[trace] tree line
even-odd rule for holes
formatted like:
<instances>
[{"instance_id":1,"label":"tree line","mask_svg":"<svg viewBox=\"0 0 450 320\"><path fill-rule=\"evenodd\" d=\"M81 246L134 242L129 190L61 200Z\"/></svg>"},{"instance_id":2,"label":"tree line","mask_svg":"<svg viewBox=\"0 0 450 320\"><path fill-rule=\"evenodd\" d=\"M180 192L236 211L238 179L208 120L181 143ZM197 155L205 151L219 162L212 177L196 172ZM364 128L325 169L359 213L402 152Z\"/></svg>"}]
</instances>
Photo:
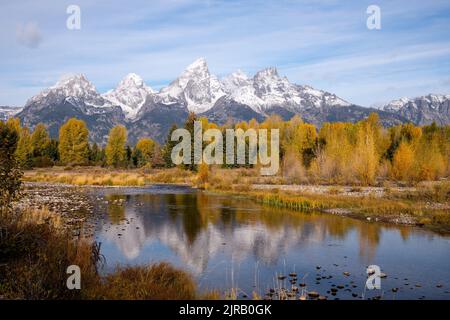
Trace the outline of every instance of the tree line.
<instances>
[{"instance_id":1,"label":"tree line","mask_svg":"<svg viewBox=\"0 0 450 320\"><path fill-rule=\"evenodd\" d=\"M420 127L412 124L404 124L386 128L382 126L376 113L371 114L367 119L354 123L326 123L319 129L314 125L303 122L298 115L287 121L283 121L279 116L273 115L260 123L255 120L234 123L230 121L221 126L210 122L205 118L199 118L191 112L183 126L193 134L194 120L202 121L202 129L216 128L224 132L229 128L246 130L250 128L257 129L280 129L280 158L282 162L282 175L288 179L299 182L350 183L365 185L375 184L379 179L390 179L407 182L437 179L450 176L450 126L438 126L434 124ZM32 132L26 127L22 127L18 119L12 118L4 124L17 132L18 139L15 157L22 168L27 168L57 165L96 165L126 168L149 167L173 167L171 156L172 148L179 142L170 140L171 134L177 127L173 125L163 146L149 138L140 139L133 147L127 143L127 130L121 124L110 129L107 145L103 147L89 141L89 132L84 121L73 118L68 120L59 130L59 139L51 139L44 124L38 124ZM185 169L198 170L196 165L184 165ZM228 167L251 167L251 165L224 165Z\"/></svg>"},{"instance_id":2,"label":"tree line","mask_svg":"<svg viewBox=\"0 0 450 320\"><path fill-rule=\"evenodd\" d=\"M410 183L420 181L446 178L450 177L450 125L438 126L434 123L426 126L416 126L410 123L398 125L386 128L381 125L378 114L372 113L365 119L355 123L341 122L325 123L318 129L315 125L303 122L299 116L295 116L288 121L283 121L278 115L272 115L260 123L253 119L248 122L244 121L237 123L229 122L220 127L204 118L197 119L194 114L190 114L184 127L193 133L193 124L195 120L202 121L203 130L214 128L221 129L225 138L225 130L229 128L246 130L250 128L259 129L279 129L280 143L281 174L288 180L298 183L323 183L346 184L373 185L382 180L388 179ZM170 156L170 152L166 152L177 142L168 142L163 149L164 158ZM251 167L252 165L224 165L224 167ZM193 170L198 170L196 166L191 164L184 167ZM166 165L170 165L170 159L165 160ZM175 125L170 131L176 130Z\"/></svg>"},{"instance_id":3,"label":"tree line","mask_svg":"<svg viewBox=\"0 0 450 320\"><path fill-rule=\"evenodd\" d=\"M26 127L21 127L19 119L10 117L4 125L14 130L18 137L15 153L16 160L22 169L30 169L34 167L47 167L55 165L69 165L74 166L95 165L128 168L151 166L162 166L163 162L160 153L160 146L153 140L149 138L141 138L133 148L127 144L127 129L121 125L115 126L110 130L107 144L103 147L89 141L89 131L84 121L73 118L69 120L60 127L58 140L51 138L44 124L39 123L32 132Z\"/></svg>"}]
</instances>

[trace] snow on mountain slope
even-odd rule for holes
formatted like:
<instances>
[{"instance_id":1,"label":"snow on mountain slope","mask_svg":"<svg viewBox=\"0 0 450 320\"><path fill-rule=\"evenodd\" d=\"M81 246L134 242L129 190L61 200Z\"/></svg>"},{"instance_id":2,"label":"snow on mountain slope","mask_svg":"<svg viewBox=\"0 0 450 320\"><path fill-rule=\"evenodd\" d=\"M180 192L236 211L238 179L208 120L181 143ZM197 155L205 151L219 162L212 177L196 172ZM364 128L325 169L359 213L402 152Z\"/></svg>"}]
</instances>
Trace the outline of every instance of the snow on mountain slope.
<instances>
[{"instance_id":1,"label":"snow on mountain slope","mask_svg":"<svg viewBox=\"0 0 450 320\"><path fill-rule=\"evenodd\" d=\"M58 83L30 99L28 103L37 103L43 106L56 99L68 99L70 103L77 105L82 102L87 105L95 107L110 107L115 105L120 106L127 118L132 120L137 117L146 100L150 96L155 103L184 105L188 110L197 113L202 113L211 109L220 98L226 96L240 104L248 106L256 112L265 115L275 108L282 108L295 113L306 108L326 106L346 106L350 104L332 94L306 86L300 86L292 83L285 77L280 77L276 68L263 69L250 78L243 71L237 71L220 80L209 72L208 66L204 58L199 58L187 67L176 80L156 93L149 87L144 82L138 75L131 73L122 79L116 88L102 95L98 94L92 83L87 80L84 75L75 75L61 79ZM102 112L97 109L90 109L89 112Z\"/></svg>"},{"instance_id":2,"label":"snow on mountain slope","mask_svg":"<svg viewBox=\"0 0 450 320\"><path fill-rule=\"evenodd\" d=\"M51 104L65 100L75 105L85 105L95 107L103 107L112 105L109 101L105 100L96 90L93 84L82 74L75 74L73 75L65 76L54 85L46 89L29 99L25 105L25 108L30 105L34 105L34 108L39 109Z\"/></svg>"},{"instance_id":3,"label":"snow on mountain slope","mask_svg":"<svg viewBox=\"0 0 450 320\"><path fill-rule=\"evenodd\" d=\"M208 68L205 58L200 58L190 64L180 76L168 86L162 89L158 94L158 96L163 103L168 104L183 102L190 112L200 113L208 110L213 107L216 101L221 97L225 95L223 85L216 76L210 74Z\"/></svg>"},{"instance_id":4,"label":"snow on mountain slope","mask_svg":"<svg viewBox=\"0 0 450 320\"><path fill-rule=\"evenodd\" d=\"M386 111L398 111L407 107L410 106L417 109L421 107L428 106L432 109L438 109L439 105L445 102L450 100L450 95L444 95L428 94L430 95L411 98L403 97L399 99L394 100L385 105L383 108Z\"/></svg>"},{"instance_id":5,"label":"snow on mountain slope","mask_svg":"<svg viewBox=\"0 0 450 320\"><path fill-rule=\"evenodd\" d=\"M273 109L275 107L282 107L293 112L297 112L305 108L312 107L320 107L325 105L340 106L347 106L351 104L333 94L323 91L315 89L309 86L301 86L290 83L286 77L280 77L276 68L271 67L257 72L251 80L243 73L239 71L232 74L222 79L225 89L232 99L238 102L249 106L255 111L259 113L265 114L267 110Z\"/></svg>"},{"instance_id":6,"label":"snow on mountain slope","mask_svg":"<svg viewBox=\"0 0 450 320\"><path fill-rule=\"evenodd\" d=\"M251 77L239 70L225 77L220 80L210 73L205 59L200 58L188 66L177 79L156 93L136 74L130 74L121 80L116 88L102 95L97 92L94 86L84 75L78 74L65 77L52 86L29 99L21 112L17 114L23 124L33 128L36 124L41 122L47 125L52 136L56 138L61 125L70 118L75 117L85 121L90 131L91 140L102 144L106 141L110 128L120 123L127 126L131 143L142 137L153 137L162 143L173 123L182 126L190 110L218 123L225 123L230 120L237 121L247 121L254 118L260 121L274 112L286 120L298 114L307 122L320 126L325 122L344 121L355 122L365 118L372 112L377 112L383 124L389 126L410 121L419 125L435 122L441 125L450 123L450 95L429 95L412 99L402 98L391 102L379 110L353 105L331 93L305 85L298 85L279 75L276 68L263 69ZM0 117L8 115L0 109Z\"/></svg>"},{"instance_id":7,"label":"snow on mountain slope","mask_svg":"<svg viewBox=\"0 0 450 320\"><path fill-rule=\"evenodd\" d=\"M146 85L141 77L134 73L130 73L123 78L115 89L109 91L103 95L104 98L121 107L127 118L135 118L138 112L144 103L148 95L155 93L152 89Z\"/></svg>"},{"instance_id":8,"label":"snow on mountain slope","mask_svg":"<svg viewBox=\"0 0 450 320\"><path fill-rule=\"evenodd\" d=\"M19 112L23 109L18 107L4 106L0 106L0 120L5 121L19 113Z\"/></svg>"},{"instance_id":9,"label":"snow on mountain slope","mask_svg":"<svg viewBox=\"0 0 450 320\"><path fill-rule=\"evenodd\" d=\"M444 125L450 123L450 95L445 95L429 94L429 95L417 97L409 99L404 97L390 102L383 107L384 111L395 113L400 115L407 119L407 120L420 125L426 125L435 122L440 125Z\"/></svg>"}]
</instances>

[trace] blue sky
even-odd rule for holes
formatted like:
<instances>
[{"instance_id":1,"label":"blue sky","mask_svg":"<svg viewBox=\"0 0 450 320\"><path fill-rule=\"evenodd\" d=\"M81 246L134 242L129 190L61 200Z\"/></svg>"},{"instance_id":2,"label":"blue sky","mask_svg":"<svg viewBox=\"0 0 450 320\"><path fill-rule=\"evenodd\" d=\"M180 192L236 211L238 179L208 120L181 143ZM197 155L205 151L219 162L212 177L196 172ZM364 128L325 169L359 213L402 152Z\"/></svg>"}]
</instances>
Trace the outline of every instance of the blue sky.
<instances>
[{"instance_id":1,"label":"blue sky","mask_svg":"<svg viewBox=\"0 0 450 320\"><path fill-rule=\"evenodd\" d=\"M117 85L121 78L131 72L141 75L149 86L158 89L169 83L190 63L198 57L206 57L211 72L220 77L239 69L250 75L265 67L274 66L293 82L329 91L351 102L366 106L382 103L403 96L415 96L431 93L450 94L450 0L421 1L333 0L316 1L312 0L222 0L178 0L80 1L16 0L0 3L0 105L23 105L28 98L54 83L62 76L69 73L84 73L102 93ZM66 29L67 8L71 3L81 7L81 30ZM381 30L370 30L366 28L367 8L372 3L381 8Z\"/></svg>"}]
</instances>

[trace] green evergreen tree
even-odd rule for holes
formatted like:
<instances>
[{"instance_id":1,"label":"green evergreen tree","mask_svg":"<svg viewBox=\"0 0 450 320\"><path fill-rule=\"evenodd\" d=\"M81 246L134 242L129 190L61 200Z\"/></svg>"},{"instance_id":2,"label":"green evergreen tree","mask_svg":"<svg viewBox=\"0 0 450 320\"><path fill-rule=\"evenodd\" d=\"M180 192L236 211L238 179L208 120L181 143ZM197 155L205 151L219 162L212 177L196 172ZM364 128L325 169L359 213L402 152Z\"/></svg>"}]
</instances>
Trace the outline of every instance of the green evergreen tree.
<instances>
[{"instance_id":1,"label":"green evergreen tree","mask_svg":"<svg viewBox=\"0 0 450 320\"><path fill-rule=\"evenodd\" d=\"M173 132L177 129L177 127L174 123L169 131L166 141L166 143L164 146L162 150L162 156L165 168L170 168L175 166L173 162L172 161L171 155L173 147L178 143L175 141L171 141L171 137Z\"/></svg>"}]
</instances>

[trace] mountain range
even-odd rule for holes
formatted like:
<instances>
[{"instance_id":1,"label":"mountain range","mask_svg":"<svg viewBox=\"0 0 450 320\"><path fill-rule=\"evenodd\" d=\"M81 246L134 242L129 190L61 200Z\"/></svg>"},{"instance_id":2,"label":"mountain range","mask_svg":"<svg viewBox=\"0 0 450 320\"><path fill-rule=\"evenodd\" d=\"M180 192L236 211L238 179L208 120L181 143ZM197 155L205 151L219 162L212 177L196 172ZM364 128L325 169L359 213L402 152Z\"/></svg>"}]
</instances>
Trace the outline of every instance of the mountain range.
<instances>
[{"instance_id":1,"label":"mountain range","mask_svg":"<svg viewBox=\"0 0 450 320\"><path fill-rule=\"evenodd\" d=\"M122 79L116 88L103 94L99 93L91 82L83 75L79 74L66 77L29 99L21 110L7 107L0 107L0 120L14 115L20 118L22 124L32 128L41 121L47 125L51 136L58 137L58 128L72 116L85 121L90 131L90 140L102 144L106 142L109 130L117 124L124 124L128 130L129 142L133 144L141 137L150 137L160 142L164 141L172 124L182 125L190 111L206 117L211 121L222 124L231 119L235 121L249 120L253 118L260 121L272 114L277 114L286 120L295 115L300 115L304 121L320 126L325 122L346 121L355 122L365 118L372 112L377 112L383 125L388 126L409 122L422 125L434 122L441 125L450 123L450 95L429 95L412 99L402 98L391 102L379 109L362 107L351 103L331 93L313 88L307 85L298 85L279 75L276 68L271 67L258 72L252 77L247 76L243 71L237 71L221 79L210 73L205 59L201 58L195 61L184 70L177 79L157 92L145 84L141 77L133 73L129 74Z\"/></svg>"}]
</instances>

